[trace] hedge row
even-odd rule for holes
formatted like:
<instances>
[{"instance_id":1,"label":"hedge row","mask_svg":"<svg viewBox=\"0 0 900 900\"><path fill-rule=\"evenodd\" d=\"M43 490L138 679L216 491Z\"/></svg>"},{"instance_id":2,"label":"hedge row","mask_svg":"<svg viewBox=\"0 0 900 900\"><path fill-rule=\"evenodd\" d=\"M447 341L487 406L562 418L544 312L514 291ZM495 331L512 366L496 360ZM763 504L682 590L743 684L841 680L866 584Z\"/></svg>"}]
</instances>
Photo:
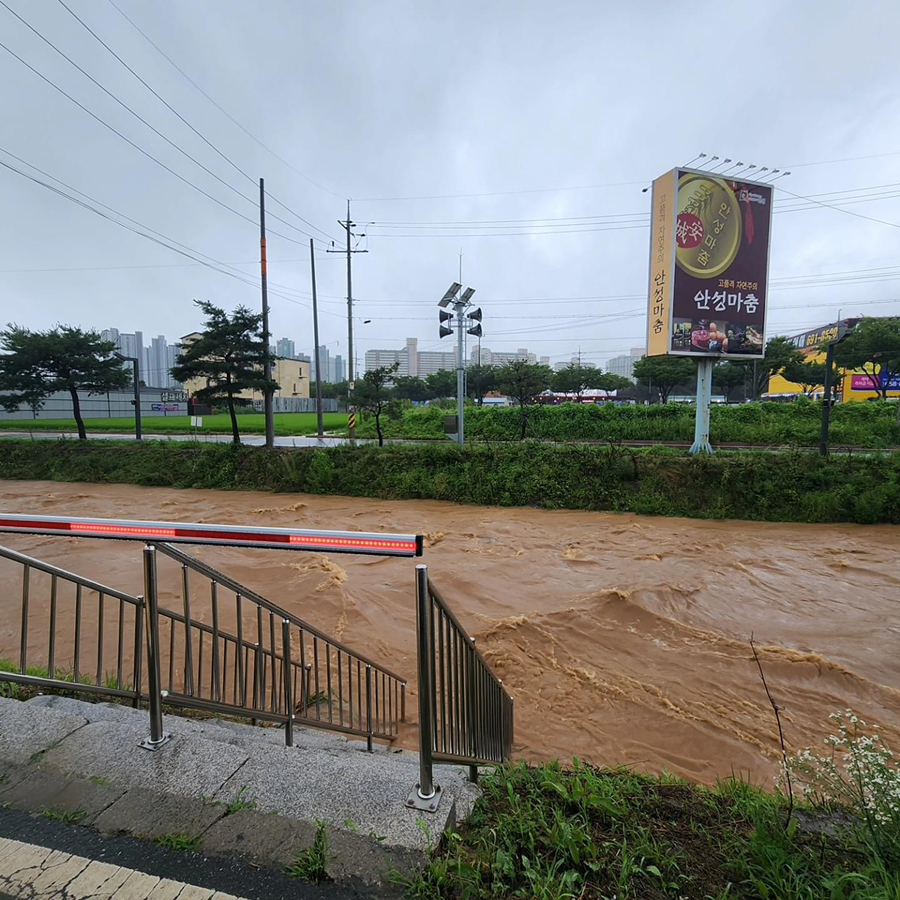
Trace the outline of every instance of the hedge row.
<instances>
[{"instance_id":1,"label":"hedge row","mask_svg":"<svg viewBox=\"0 0 900 900\"><path fill-rule=\"evenodd\" d=\"M900 523L900 454L847 455L825 459L806 452L762 453L727 453L695 458L678 451L621 449L617 447L578 445L556 446L531 442L459 447L450 444L373 446L273 450L217 444L192 445L169 442L133 444L3 440L0 444L0 475L4 478L129 484L183 488L271 490L393 499L432 499L472 504L617 511L694 517L809 522Z\"/></svg>"},{"instance_id":2,"label":"hedge row","mask_svg":"<svg viewBox=\"0 0 900 900\"><path fill-rule=\"evenodd\" d=\"M604 441L692 441L695 407L676 404L659 404L647 407L582 404L565 404L557 407L529 407L526 411L528 422L527 436L538 439L561 441L585 440ZM711 411L711 438L714 443L742 443L766 446L818 446L822 408L821 402L801 401L791 403L757 403L734 406L715 406ZM843 403L833 408L831 420L831 442L833 446L856 446L870 448L900 447L900 423L897 418L897 404L890 402ZM518 440L520 436L521 411L517 408L468 407L466 413L466 433L469 440L500 441ZM382 418L387 437L417 439L443 439L443 417L452 411L429 406L404 410L398 418ZM374 421L369 417L364 420L359 436L375 437Z\"/></svg>"}]
</instances>

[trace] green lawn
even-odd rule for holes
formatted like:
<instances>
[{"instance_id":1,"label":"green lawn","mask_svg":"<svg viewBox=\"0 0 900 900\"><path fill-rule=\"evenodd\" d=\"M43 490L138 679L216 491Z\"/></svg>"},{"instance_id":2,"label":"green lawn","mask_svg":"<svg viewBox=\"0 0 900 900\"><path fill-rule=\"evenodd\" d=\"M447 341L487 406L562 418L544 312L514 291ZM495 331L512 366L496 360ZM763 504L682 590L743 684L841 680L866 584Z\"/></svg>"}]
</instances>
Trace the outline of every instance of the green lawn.
<instances>
[{"instance_id":1,"label":"green lawn","mask_svg":"<svg viewBox=\"0 0 900 900\"><path fill-rule=\"evenodd\" d=\"M276 435L291 435L314 434L317 429L316 413L281 413L274 416ZM0 429L19 431L54 431L77 432L74 419L39 419L35 420L0 420ZM190 417L177 415L165 416L143 416L142 425L144 433L191 433ZM128 433L134 431L134 417L105 419L86 419L85 423L88 432L99 432ZM210 433L231 433L230 416L226 413L203 417L203 426L199 431ZM238 415L238 424L242 433L263 434L265 430L264 414L260 413ZM347 413L324 413L325 431L347 430Z\"/></svg>"}]
</instances>

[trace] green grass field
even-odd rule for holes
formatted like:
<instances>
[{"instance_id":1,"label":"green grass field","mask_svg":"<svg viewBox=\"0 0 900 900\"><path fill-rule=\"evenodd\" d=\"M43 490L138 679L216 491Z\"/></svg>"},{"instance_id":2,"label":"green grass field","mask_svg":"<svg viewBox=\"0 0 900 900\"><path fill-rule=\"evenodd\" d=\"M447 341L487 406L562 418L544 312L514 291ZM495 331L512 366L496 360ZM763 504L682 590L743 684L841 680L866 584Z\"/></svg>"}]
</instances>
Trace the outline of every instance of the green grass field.
<instances>
[{"instance_id":1,"label":"green grass field","mask_svg":"<svg viewBox=\"0 0 900 900\"><path fill-rule=\"evenodd\" d=\"M316 413L281 413L274 416L276 434L281 436L313 434L317 431ZM78 432L74 419L40 419L36 420L0 420L0 429L7 431L51 431ZM142 426L144 434L163 433L191 433L190 420L188 416L173 415L169 416L143 416ZM134 431L134 417L104 419L85 419L87 432L130 433ZM226 413L203 417L202 433L231 433L231 423L229 415ZM261 434L265 432L264 416L261 412L238 415L238 424L242 433ZM345 430L347 426L347 413L324 413L324 427L326 431Z\"/></svg>"}]
</instances>

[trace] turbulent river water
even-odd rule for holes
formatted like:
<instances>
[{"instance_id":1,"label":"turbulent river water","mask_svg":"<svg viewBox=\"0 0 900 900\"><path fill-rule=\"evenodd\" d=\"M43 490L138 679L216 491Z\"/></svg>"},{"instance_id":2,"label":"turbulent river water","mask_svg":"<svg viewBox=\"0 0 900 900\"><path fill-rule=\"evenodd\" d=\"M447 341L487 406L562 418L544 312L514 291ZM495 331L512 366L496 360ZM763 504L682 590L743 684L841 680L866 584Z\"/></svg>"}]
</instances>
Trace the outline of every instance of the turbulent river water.
<instances>
[{"instance_id":1,"label":"turbulent river water","mask_svg":"<svg viewBox=\"0 0 900 900\"><path fill-rule=\"evenodd\" d=\"M653 518L619 514L468 507L425 501L388 501L300 495L3 481L1 509L8 512L424 534L429 574L514 696L516 708L516 756L529 760L578 757L600 765L628 764L649 772L667 770L705 783L736 772L767 783L777 774L780 753L774 719L748 641L754 635L772 694L780 706L789 750L823 743L830 713L849 708L882 728L888 742L900 748L900 625L893 620L900 600L900 528L889 526L805 525ZM413 561L312 553L197 547L192 553L329 633L411 679L410 712L415 706L415 623ZM130 593L142 593L139 543L0 534L0 543ZM20 641L21 569L0 564L0 657L16 657ZM29 606L29 658L38 662L46 650L47 592L35 592ZM400 742L414 747L414 729L406 728ZM199 602L192 614L209 617Z\"/></svg>"}]
</instances>

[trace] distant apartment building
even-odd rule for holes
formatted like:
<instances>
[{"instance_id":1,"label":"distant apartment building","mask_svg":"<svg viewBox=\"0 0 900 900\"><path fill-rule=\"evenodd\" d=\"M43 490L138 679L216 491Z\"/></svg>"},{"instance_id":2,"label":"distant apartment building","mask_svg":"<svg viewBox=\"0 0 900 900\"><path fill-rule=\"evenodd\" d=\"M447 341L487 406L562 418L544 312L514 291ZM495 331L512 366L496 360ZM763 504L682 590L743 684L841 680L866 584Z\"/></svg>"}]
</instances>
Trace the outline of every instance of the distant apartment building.
<instances>
[{"instance_id":1,"label":"distant apartment building","mask_svg":"<svg viewBox=\"0 0 900 900\"><path fill-rule=\"evenodd\" d=\"M513 352L506 352L492 351L486 347L472 347L470 355L470 362L477 365L480 359L480 364L487 365L500 366L520 360L532 363L537 363L537 355L526 348L519 348Z\"/></svg>"},{"instance_id":2,"label":"distant apartment building","mask_svg":"<svg viewBox=\"0 0 900 900\"><path fill-rule=\"evenodd\" d=\"M440 351L419 351L417 338L407 338L403 349L374 349L366 352L364 363L366 371L395 364L399 365L397 374L403 376L408 375L421 378L443 369L456 370L456 350Z\"/></svg>"},{"instance_id":3,"label":"distant apartment building","mask_svg":"<svg viewBox=\"0 0 900 900\"><path fill-rule=\"evenodd\" d=\"M124 333L115 328L108 328L101 332L102 339L115 342L117 351L125 357L137 359L140 367L140 379L146 387L167 388L178 388L182 386L170 375L170 370L174 366L179 353L178 345L167 343L166 338L162 335L152 339L149 346L144 346L142 332Z\"/></svg>"},{"instance_id":4,"label":"distant apartment building","mask_svg":"<svg viewBox=\"0 0 900 900\"><path fill-rule=\"evenodd\" d=\"M583 368L589 368L593 369L597 368L596 364L581 359L576 355L567 360L556 362L553 367L555 371L560 371L571 366L580 366Z\"/></svg>"},{"instance_id":5,"label":"distant apartment building","mask_svg":"<svg viewBox=\"0 0 900 900\"><path fill-rule=\"evenodd\" d=\"M284 337L277 340L275 347L275 355L278 357L288 359L293 359L297 358L294 341Z\"/></svg>"},{"instance_id":6,"label":"distant apartment building","mask_svg":"<svg viewBox=\"0 0 900 900\"><path fill-rule=\"evenodd\" d=\"M634 381L633 372L634 363L646 354L646 348L632 348L628 355L621 355L613 358L608 361L605 368L608 373L622 376Z\"/></svg>"}]
</instances>

